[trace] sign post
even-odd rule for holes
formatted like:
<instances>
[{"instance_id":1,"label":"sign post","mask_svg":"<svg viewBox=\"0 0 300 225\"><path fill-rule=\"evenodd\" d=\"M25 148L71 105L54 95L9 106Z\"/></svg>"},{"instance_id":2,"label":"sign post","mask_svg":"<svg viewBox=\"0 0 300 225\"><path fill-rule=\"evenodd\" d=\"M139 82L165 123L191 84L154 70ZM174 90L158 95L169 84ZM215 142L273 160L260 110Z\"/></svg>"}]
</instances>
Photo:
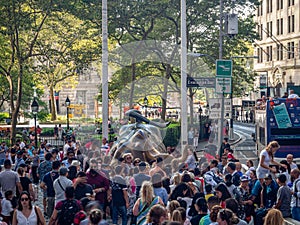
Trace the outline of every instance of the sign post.
<instances>
[{"instance_id":1,"label":"sign post","mask_svg":"<svg viewBox=\"0 0 300 225\"><path fill-rule=\"evenodd\" d=\"M224 94L230 94L231 92L231 87L232 67L232 60L228 60L218 59L220 60L216 60L216 93L219 93L221 96L221 114L219 132L219 138L220 148L223 140L223 130L225 114L224 99Z\"/></svg>"}]
</instances>

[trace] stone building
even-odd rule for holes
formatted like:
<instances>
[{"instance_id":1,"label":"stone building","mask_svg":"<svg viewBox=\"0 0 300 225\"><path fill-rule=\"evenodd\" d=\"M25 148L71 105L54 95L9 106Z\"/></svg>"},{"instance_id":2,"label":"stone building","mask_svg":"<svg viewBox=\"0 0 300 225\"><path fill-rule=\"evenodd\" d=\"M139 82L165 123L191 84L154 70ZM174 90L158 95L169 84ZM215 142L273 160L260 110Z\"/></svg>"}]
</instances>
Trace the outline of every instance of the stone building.
<instances>
[{"instance_id":1,"label":"stone building","mask_svg":"<svg viewBox=\"0 0 300 225\"><path fill-rule=\"evenodd\" d=\"M68 96L71 103L70 109L70 113L73 116L92 118L95 118L95 114L98 109L96 109L98 105L96 99L100 89L101 83L101 78L98 71L96 67L92 66L78 70L78 74L77 84L74 88L67 85L63 85L63 87L60 91L55 93L56 106L59 115L66 115L66 110L65 101ZM49 92L45 91L44 101L47 97L49 101Z\"/></svg>"},{"instance_id":2,"label":"stone building","mask_svg":"<svg viewBox=\"0 0 300 225\"><path fill-rule=\"evenodd\" d=\"M258 33L261 38L254 43L255 49L255 53L258 57L254 64L254 69L259 75L256 85L260 96L264 95L281 97L285 92L291 89L294 89L296 93L300 94L300 53L299 49L300 41L300 2L295 0L261 0L260 4L257 8L256 20Z\"/></svg>"}]
</instances>

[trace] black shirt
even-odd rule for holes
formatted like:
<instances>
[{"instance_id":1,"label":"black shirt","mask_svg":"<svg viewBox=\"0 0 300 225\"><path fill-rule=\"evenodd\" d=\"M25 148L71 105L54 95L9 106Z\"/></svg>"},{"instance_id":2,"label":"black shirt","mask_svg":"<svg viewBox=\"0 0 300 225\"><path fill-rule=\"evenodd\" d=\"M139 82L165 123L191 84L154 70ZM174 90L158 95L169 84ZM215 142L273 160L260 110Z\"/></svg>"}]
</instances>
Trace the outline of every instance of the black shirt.
<instances>
[{"instance_id":1,"label":"black shirt","mask_svg":"<svg viewBox=\"0 0 300 225\"><path fill-rule=\"evenodd\" d=\"M113 206L125 206L126 204L126 202L123 194L123 190L126 190L127 187L126 182L122 176L116 175L112 180L111 186L112 188L112 200Z\"/></svg>"},{"instance_id":2,"label":"black shirt","mask_svg":"<svg viewBox=\"0 0 300 225\"><path fill-rule=\"evenodd\" d=\"M199 225L201 218L205 216L206 215L208 214L199 214L197 215L193 217L192 217L190 221L191 225Z\"/></svg>"},{"instance_id":3,"label":"black shirt","mask_svg":"<svg viewBox=\"0 0 300 225\"><path fill-rule=\"evenodd\" d=\"M91 185L87 184L79 184L76 186L75 193L75 199L79 200L83 198L84 196L85 198L87 193L88 193L92 195L93 193L93 189Z\"/></svg>"}]
</instances>

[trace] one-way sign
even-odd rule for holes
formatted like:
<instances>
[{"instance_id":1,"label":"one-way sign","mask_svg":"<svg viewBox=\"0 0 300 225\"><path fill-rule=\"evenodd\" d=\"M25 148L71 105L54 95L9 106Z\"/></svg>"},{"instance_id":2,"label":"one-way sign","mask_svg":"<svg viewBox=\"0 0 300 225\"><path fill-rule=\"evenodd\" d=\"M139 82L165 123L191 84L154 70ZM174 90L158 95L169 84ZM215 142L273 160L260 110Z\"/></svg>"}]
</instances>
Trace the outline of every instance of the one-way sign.
<instances>
[{"instance_id":1,"label":"one-way sign","mask_svg":"<svg viewBox=\"0 0 300 225\"><path fill-rule=\"evenodd\" d=\"M187 87L202 87L211 88L215 88L216 82L215 84L216 79L213 77L203 77L199 78L187 77Z\"/></svg>"}]
</instances>

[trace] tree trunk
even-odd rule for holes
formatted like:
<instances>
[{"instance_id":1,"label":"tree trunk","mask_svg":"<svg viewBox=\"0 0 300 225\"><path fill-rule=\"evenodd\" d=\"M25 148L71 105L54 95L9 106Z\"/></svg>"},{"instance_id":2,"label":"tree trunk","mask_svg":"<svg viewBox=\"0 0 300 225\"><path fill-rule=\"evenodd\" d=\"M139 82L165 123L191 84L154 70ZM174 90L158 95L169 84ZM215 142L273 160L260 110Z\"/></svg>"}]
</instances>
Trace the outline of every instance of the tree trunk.
<instances>
[{"instance_id":1,"label":"tree trunk","mask_svg":"<svg viewBox=\"0 0 300 225\"><path fill-rule=\"evenodd\" d=\"M54 96L54 89L52 85L49 88L50 95L51 109L51 121L55 121L57 119L56 106Z\"/></svg>"},{"instance_id":2,"label":"tree trunk","mask_svg":"<svg viewBox=\"0 0 300 225\"><path fill-rule=\"evenodd\" d=\"M18 121L17 121L21 103L22 97L23 76L23 62L20 58L19 61L19 74L18 79L17 94L17 98L15 102L15 108L14 105L13 96L14 89L13 85L10 84L11 100L12 117L11 124L11 135L10 140L11 138L11 144L14 144L16 139L16 126Z\"/></svg>"},{"instance_id":3,"label":"tree trunk","mask_svg":"<svg viewBox=\"0 0 300 225\"><path fill-rule=\"evenodd\" d=\"M133 62L131 66L132 73L131 86L130 94L129 103L129 107L132 108L133 106L133 99L134 91L136 76L136 63L134 63L135 59L133 59L132 62Z\"/></svg>"},{"instance_id":4,"label":"tree trunk","mask_svg":"<svg viewBox=\"0 0 300 225\"><path fill-rule=\"evenodd\" d=\"M13 96L14 90L14 86L10 75L7 75L6 77L9 83L10 98L11 118L11 125L12 129L10 131L10 141L12 145L14 142L14 138L16 134L16 128L15 130L16 124L17 119L13 119L13 118L17 117L15 113L14 100Z\"/></svg>"}]
</instances>

